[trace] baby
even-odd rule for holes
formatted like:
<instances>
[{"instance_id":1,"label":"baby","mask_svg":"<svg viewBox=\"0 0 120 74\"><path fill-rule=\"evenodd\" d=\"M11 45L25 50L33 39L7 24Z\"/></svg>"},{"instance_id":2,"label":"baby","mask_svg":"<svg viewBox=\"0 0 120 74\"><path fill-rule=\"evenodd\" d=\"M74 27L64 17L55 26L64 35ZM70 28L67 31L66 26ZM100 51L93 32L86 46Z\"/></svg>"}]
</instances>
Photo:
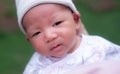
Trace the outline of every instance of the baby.
<instances>
[{"instance_id":1,"label":"baby","mask_svg":"<svg viewBox=\"0 0 120 74\"><path fill-rule=\"evenodd\" d=\"M72 1L73 0L16 0L17 13L19 26L21 30L25 35L28 42L30 42L34 48L35 52L27 65L23 74L60 74L67 71L72 70L72 68L78 66L86 64L89 64L106 60L120 60L120 46L119 46L108 41L101 37L97 36L86 35L88 34L87 33L83 25L82 24L80 17L80 13L77 10Z\"/></svg>"}]
</instances>

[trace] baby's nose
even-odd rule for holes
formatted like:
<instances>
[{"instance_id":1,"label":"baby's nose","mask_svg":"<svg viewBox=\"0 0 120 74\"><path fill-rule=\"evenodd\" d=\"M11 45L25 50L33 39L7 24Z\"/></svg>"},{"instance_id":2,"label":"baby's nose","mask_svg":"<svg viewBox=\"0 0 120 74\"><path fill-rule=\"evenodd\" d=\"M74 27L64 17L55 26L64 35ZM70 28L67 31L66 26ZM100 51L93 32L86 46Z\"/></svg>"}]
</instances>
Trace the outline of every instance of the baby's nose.
<instances>
[{"instance_id":1,"label":"baby's nose","mask_svg":"<svg viewBox=\"0 0 120 74\"><path fill-rule=\"evenodd\" d=\"M57 38L57 36L56 32L55 32L52 30L49 30L45 31L45 33L44 38L47 43L51 42L52 41Z\"/></svg>"}]
</instances>

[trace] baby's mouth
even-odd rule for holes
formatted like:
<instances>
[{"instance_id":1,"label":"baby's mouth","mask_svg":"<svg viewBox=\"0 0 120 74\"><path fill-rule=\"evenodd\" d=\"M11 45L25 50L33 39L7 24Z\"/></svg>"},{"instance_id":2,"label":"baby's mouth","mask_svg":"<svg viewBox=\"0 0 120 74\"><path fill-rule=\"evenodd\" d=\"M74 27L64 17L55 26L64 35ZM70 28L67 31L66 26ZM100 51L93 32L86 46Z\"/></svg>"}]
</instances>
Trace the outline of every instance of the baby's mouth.
<instances>
[{"instance_id":1,"label":"baby's mouth","mask_svg":"<svg viewBox=\"0 0 120 74\"><path fill-rule=\"evenodd\" d=\"M54 46L49 50L53 51L57 51L61 49L60 48L61 44L59 44Z\"/></svg>"}]
</instances>

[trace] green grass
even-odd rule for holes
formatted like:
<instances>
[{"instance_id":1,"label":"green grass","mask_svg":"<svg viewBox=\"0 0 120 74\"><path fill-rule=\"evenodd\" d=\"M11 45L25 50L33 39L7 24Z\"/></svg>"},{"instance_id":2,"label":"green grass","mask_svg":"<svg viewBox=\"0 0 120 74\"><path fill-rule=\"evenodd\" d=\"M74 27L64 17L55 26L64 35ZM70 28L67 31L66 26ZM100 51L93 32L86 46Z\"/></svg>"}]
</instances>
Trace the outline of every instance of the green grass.
<instances>
[{"instance_id":1,"label":"green grass","mask_svg":"<svg viewBox=\"0 0 120 74\"><path fill-rule=\"evenodd\" d=\"M24 36L20 33L19 32L13 33L7 33L9 32L5 33L4 32L0 33L0 74L22 74L22 72L24 69L24 68L30 57L33 52L32 47L24 40Z\"/></svg>"}]
</instances>

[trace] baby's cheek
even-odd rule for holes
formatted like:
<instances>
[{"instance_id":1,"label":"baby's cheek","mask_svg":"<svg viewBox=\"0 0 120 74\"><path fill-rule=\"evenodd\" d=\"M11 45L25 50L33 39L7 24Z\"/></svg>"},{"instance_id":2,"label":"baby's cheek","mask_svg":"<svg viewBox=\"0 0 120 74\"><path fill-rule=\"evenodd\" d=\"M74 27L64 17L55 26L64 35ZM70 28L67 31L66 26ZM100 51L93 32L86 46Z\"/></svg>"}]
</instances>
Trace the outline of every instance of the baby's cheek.
<instances>
[{"instance_id":1,"label":"baby's cheek","mask_svg":"<svg viewBox=\"0 0 120 74\"><path fill-rule=\"evenodd\" d=\"M44 43L38 40L35 41L34 42L33 40L32 45L35 50L38 50L44 47L42 47L43 44Z\"/></svg>"}]
</instances>

